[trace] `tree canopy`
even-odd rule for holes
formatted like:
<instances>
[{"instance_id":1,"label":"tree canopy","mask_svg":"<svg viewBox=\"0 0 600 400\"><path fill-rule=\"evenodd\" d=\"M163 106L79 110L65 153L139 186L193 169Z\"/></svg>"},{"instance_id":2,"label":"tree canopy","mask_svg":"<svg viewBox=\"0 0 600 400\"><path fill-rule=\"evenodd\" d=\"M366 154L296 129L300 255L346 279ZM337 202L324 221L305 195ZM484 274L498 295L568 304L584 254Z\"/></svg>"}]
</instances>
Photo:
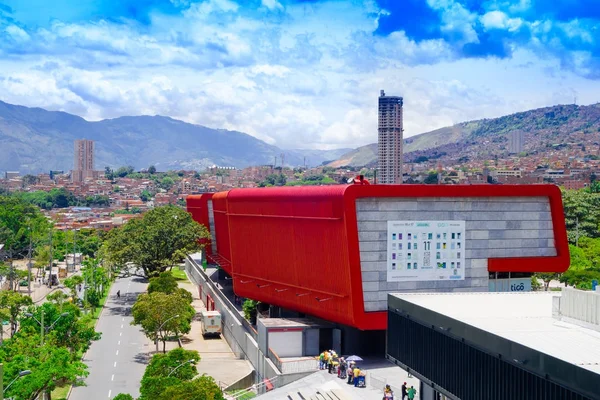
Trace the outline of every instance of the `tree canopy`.
<instances>
[{"instance_id":1,"label":"tree canopy","mask_svg":"<svg viewBox=\"0 0 600 400\"><path fill-rule=\"evenodd\" d=\"M132 313L134 320L132 324L140 325L147 337L154 341L160 339L163 343L163 351L165 351L165 344L168 339L173 336L178 336L183 333L189 333L191 326L191 322L195 313L194 308L190 305L191 301L191 296L187 297L178 292L171 294L167 294L160 292L154 292L152 293L139 295L135 303L132 308Z\"/></svg>"},{"instance_id":2,"label":"tree canopy","mask_svg":"<svg viewBox=\"0 0 600 400\"><path fill-rule=\"evenodd\" d=\"M124 225L109 232L104 243L103 253L106 260L113 264L123 266L130 262L141 268L146 276L152 277L170 268L177 263L181 262L186 255L196 251L202 247L199 243L199 239L211 237L207 229L192 219L190 214L178 207L172 206L165 206L156 208L144 214L142 218L132 219Z\"/></svg>"},{"instance_id":3,"label":"tree canopy","mask_svg":"<svg viewBox=\"0 0 600 400\"><path fill-rule=\"evenodd\" d=\"M223 400L224 398L221 390L212 377L204 375L197 377L197 371L195 366L200 360L199 352L180 349L174 349L167 353L154 355L146 369L141 382L140 395L139 400L163 400L182 399L205 400Z\"/></svg>"}]
</instances>

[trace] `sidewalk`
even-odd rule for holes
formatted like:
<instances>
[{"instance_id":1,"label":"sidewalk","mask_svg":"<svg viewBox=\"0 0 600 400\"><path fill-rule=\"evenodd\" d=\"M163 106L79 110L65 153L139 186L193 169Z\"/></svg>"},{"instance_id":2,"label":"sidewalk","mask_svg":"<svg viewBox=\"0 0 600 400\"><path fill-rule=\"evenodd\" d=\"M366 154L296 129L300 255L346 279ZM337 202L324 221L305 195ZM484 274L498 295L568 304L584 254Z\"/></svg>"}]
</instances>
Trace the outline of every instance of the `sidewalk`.
<instances>
[{"instance_id":1,"label":"sidewalk","mask_svg":"<svg viewBox=\"0 0 600 400\"><path fill-rule=\"evenodd\" d=\"M178 281L178 286L192 293L193 299L192 305L197 313L192 322L190 333L181 337L182 346L187 350L195 350L199 352L201 360L197 365L198 374L206 374L213 377L221 387L227 387L251 373L253 369L250 363L246 360L239 359L231 350L227 342L222 336L217 338L204 338L201 333L200 311L206 310L204 303L199 298L197 288L189 281ZM166 350L170 350L178 346L176 342L167 342ZM162 342L160 345L162 351Z\"/></svg>"}]
</instances>

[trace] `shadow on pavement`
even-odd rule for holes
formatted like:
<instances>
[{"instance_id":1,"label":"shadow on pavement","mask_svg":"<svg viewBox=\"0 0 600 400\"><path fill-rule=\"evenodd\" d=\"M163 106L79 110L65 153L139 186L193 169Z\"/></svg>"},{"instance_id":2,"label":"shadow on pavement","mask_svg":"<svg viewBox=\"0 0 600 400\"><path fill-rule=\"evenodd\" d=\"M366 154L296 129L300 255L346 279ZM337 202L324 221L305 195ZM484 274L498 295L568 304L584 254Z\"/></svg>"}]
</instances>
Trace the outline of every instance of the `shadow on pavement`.
<instances>
[{"instance_id":1,"label":"shadow on pavement","mask_svg":"<svg viewBox=\"0 0 600 400\"><path fill-rule=\"evenodd\" d=\"M138 353L138 354L133 357L135 358L133 358L136 363L144 364L144 365L148 364L151 357L151 354L149 353Z\"/></svg>"}]
</instances>

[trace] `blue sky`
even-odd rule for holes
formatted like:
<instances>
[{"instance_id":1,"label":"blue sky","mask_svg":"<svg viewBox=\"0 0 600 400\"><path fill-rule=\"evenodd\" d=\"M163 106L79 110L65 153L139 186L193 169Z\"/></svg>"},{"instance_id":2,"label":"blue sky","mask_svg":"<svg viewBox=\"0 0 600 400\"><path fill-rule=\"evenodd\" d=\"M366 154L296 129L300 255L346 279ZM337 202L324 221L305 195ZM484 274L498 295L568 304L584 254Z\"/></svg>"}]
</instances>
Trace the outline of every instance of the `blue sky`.
<instances>
[{"instance_id":1,"label":"blue sky","mask_svg":"<svg viewBox=\"0 0 600 400\"><path fill-rule=\"evenodd\" d=\"M406 137L462 121L490 117L561 103L596 103L600 95L600 4L598 0L210 0L199 1L187 0L0 0L0 101L70 112L92 120L117 117L123 115L160 114L211 127L240 130L285 148L322 148L353 147L377 141L377 97L381 88L389 94L404 96Z\"/></svg>"}]
</instances>

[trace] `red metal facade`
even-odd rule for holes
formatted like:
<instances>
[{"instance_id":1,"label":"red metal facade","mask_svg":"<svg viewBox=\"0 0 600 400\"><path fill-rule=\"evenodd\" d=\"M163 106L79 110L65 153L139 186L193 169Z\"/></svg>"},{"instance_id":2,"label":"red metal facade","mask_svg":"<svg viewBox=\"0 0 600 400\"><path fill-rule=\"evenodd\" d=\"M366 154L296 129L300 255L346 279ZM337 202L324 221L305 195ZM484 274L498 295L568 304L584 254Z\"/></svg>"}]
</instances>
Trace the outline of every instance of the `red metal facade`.
<instances>
[{"instance_id":1,"label":"red metal facade","mask_svg":"<svg viewBox=\"0 0 600 400\"><path fill-rule=\"evenodd\" d=\"M336 186L239 189L218 193L213 196L215 226L219 256L228 261L227 267L222 266L233 278L235 292L240 296L251 298L365 330L386 329L386 312L365 312L364 307L357 223L356 200L360 198L385 197L548 197L550 202L557 256L510 259L490 259L487 266L490 271L533 272L564 272L569 266L569 254L560 190L552 185L471 185L467 186L449 185L341 185Z\"/></svg>"},{"instance_id":2,"label":"red metal facade","mask_svg":"<svg viewBox=\"0 0 600 400\"><path fill-rule=\"evenodd\" d=\"M227 210L228 206L227 201L228 192L220 192L214 194L212 198L216 241L217 255L213 255L219 265L230 275L232 275L232 262L230 246L229 221L227 214Z\"/></svg>"},{"instance_id":3,"label":"red metal facade","mask_svg":"<svg viewBox=\"0 0 600 400\"><path fill-rule=\"evenodd\" d=\"M205 193L198 195L190 195L186 197L186 203L187 211L191 213L193 219L206 227L210 231L210 223L209 214L208 201L212 199L213 193ZM204 247L207 257L211 257L212 255L211 239L203 239L199 241L206 247Z\"/></svg>"}]
</instances>

